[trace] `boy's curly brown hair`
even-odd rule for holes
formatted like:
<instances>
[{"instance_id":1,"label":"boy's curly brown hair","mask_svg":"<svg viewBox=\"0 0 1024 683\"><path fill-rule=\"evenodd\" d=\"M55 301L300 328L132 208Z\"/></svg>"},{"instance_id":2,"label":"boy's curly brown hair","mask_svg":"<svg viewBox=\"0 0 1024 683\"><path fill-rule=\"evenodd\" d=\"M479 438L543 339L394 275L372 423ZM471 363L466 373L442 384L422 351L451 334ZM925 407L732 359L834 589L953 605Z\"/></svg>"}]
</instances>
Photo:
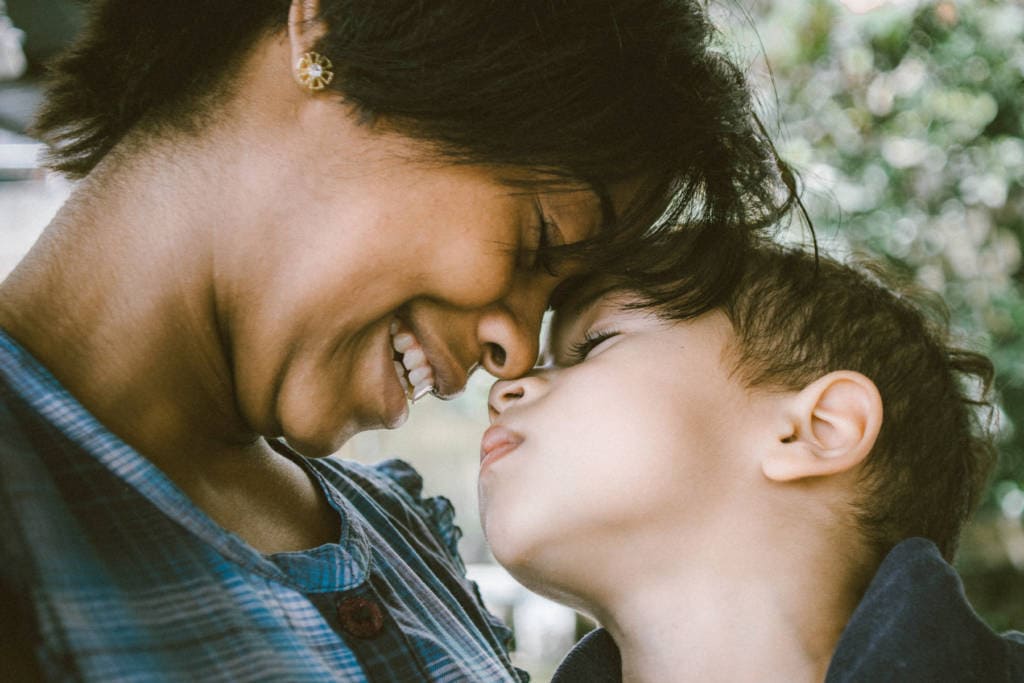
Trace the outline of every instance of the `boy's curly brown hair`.
<instances>
[{"instance_id":1,"label":"boy's curly brown hair","mask_svg":"<svg viewBox=\"0 0 1024 683\"><path fill-rule=\"evenodd\" d=\"M866 541L881 556L902 539L918 535L933 540L948 560L955 554L961 528L977 506L996 460L990 422L992 407L989 396L995 370L985 355L957 346L952 339L946 306L936 294L895 278L878 264L862 261L846 263L799 249L761 244L744 252L740 278L720 306L734 326L737 375L750 386L798 390L831 371L852 370L871 378L882 396L884 416L880 434L861 472L862 488L855 514Z\"/></svg>"}]
</instances>

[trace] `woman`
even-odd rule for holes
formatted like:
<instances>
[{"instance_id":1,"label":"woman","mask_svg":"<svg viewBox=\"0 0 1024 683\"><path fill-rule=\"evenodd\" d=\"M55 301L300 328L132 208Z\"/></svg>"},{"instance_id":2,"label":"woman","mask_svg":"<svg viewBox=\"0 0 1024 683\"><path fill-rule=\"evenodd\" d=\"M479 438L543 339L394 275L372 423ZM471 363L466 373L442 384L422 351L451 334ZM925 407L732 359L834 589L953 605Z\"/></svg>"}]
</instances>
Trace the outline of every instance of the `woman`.
<instances>
[{"instance_id":1,"label":"woman","mask_svg":"<svg viewBox=\"0 0 1024 683\"><path fill-rule=\"evenodd\" d=\"M52 166L80 180L73 195L0 291L4 552L5 658L46 677L334 680L515 680L500 624L491 621L462 574L448 508L420 497L416 473L394 462L371 469L322 459L359 430L401 425L412 397L455 395L478 364L499 377L518 376L535 362L539 321L554 288L570 273L613 263L632 268L646 262L638 246L653 240L662 248L676 217L686 216L685 252L658 250L659 263L710 260L723 238L777 215L771 149L751 125L746 88L735 68L708 49L711 28L697 3L618 0L612 2L376 3L324 0L149 3L99 1L78 44L60 62L36 132L52 146ZM668 219L646 229L669 206Z\"/></svg>"}]
</instances>

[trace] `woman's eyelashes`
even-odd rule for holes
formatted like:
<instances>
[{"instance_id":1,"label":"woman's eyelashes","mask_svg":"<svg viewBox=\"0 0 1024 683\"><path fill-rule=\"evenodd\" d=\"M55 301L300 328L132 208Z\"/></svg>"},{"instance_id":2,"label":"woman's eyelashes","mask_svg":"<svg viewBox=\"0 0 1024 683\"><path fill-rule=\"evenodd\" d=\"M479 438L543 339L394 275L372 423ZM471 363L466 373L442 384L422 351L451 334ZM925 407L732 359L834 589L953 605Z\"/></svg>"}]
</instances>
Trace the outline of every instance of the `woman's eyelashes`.
<instances>
[{"instance_id":1,"label":"woman's eyelashes","mask_svg":"<svg viewBox=\"0 0 1024 683\"><path fill-rule=\"evenodd\" d=\"M571 365L580 363L587 359L591 353L607 341L620 334L619 332L614 330L598 331L591 330L586 333L583 339L571 345L568 351L567 360L567 364Z\"/></svg>"},{"instance_id":2,"label":"woman's eyelashes","mask_svg":"<svg viewBox=\"0 0 1024 683\"><path fill-rule=\"evenodd\" d=\"M536 202L536 246L532 251L529 266L531 270L537 270L541 268L551 272L555 263L551 250L564 242L557 224L546 216L539 202Z\"/></svg>"}]
</instances>

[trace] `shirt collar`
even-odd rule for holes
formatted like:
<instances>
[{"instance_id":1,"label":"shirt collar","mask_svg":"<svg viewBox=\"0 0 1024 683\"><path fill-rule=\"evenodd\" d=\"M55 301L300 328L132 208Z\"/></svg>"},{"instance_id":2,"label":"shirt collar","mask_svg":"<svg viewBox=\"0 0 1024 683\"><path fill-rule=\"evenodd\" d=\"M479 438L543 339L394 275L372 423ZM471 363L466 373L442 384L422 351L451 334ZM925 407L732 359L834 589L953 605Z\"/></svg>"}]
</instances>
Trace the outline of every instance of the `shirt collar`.
<instances>
[{"instance_id":1,"label":"shirt collar","mask_svg":"<svg viewBox=\"0 0 1024 683\"><path fill-rule=\"evenodd\" d=\"M922 538L911 538L900 543L886 556L840 638L826 677L826 683L839 683L870 680L929 681L946 680L1009 681L1011 658L1024 658L1024 648L995 634L974 611L966 599L961 581L955 570L943 559L934 543Z\"/></svg>"}]
</instances>

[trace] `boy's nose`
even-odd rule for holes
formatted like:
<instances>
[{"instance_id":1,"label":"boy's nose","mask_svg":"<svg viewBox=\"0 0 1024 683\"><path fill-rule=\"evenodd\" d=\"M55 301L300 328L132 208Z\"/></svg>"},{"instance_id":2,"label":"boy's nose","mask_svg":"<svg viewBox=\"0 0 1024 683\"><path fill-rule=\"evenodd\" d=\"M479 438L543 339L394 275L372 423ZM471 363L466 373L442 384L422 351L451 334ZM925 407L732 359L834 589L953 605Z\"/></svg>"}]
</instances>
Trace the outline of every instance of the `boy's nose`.
<instances>
[{"instance_id":1,"label":"boy's nose","mask_svg":"<svg viewBox=\"0 0 1024 683\"><path fill-rule=\"evenodd\" d=\"M509 407L524 400L530 400L536 397L542 390L541 386L546 380L534 373L514 379L508 380L498 380L493 384L489 393L488 404L488 411L491 423Z\"/></svg>"},{"instance_id":2,"label":"boy's nose","mask_svg":"<svg viewBox=\"0 0 1024 683\"><path fill-rule=\"evenodd\" d=\"M517 378L516 380L499 380L494 383L489 393L488 406L488 410L490 421L493 422L507 407L523 397L525 391Z\"/></svg>"}]
</instances>

